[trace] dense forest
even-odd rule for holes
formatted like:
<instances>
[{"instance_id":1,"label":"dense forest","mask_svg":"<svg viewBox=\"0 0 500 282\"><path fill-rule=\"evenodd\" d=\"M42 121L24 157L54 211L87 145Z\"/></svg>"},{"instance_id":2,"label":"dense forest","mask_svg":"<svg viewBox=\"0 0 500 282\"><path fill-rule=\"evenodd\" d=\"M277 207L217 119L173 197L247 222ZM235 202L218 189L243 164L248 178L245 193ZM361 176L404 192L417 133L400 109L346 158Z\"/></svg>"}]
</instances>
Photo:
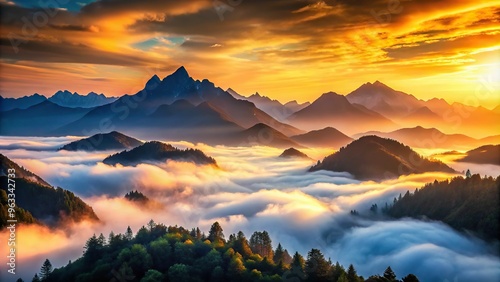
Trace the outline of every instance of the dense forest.
<instances>
[{"instance_id":1,"label":"dense forest","mask_svg":"<svg viewBox=\"0 0 500 282\"><path fill-rule=\"evenodd\" d=\"M398 199L395 198L393 205L387 207L386 212L390 215L398 218L402 217L425 218L441 221L459 230L476 232L480 236L486 239L493 240L500 238L500 176L495 179L491 177L481 178L479 174L471 175L469 172L467 177L456 177L452 179L439 182L435 181L426 185L420 189L416 189L414 193L406 192L406 194Z\"/></svg>"},{"instance_id":2,"label":"dense forest","mask_svg":"<svg viewBox=\"0 0 500 282\"><path fill-rule=\"evenodd\" d=\"M397 281L412 282L419 281L415 275L409 274L398 281L395 274L389 266L382 275L373 275L366 279L358 275L352 264L346 269L338 263L333 263L317 249L311 249L305 258L297 252L292 256L279 243L274 250L269 234L265 231L253 233L249 241L241 231L236 234L231 234L227 240L219 223L215 222L211 227L207 237L198 227L189 230L182 227L157 224L151 220L146 227L141 227L134 236L129 226L124 234L109 234L108 239L102 234L93 236L85 243L83 256L61 268L53 269L49 259L44 262L39 273L35 274L33 281L59 282L75 281L80 282L121 281L158 282L239 281L316 281L350 282L373 281Z\"/></svg>"}]
</instances>

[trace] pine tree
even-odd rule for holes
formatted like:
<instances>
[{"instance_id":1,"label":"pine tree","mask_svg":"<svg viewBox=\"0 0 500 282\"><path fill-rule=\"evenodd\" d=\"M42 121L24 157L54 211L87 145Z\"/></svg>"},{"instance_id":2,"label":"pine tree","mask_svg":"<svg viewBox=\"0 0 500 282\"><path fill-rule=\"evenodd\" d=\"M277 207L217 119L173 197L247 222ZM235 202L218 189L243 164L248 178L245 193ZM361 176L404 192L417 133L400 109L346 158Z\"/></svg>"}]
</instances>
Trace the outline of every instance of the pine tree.
<instances>
[{"instance_id":1,"label":"pine tree","mask_svg":"<svg viewBox=\"0 0 500 282\"><path fill-rule=\"evenodd\" d=\"M35 274L32 280L32 282L40 282L41 281L39 277L38 278L38 274Z\"/></svg>"},{"instance_id":2,"label":"pine tree","mask_svg":"<svg viewBox=\"0 0 500 282\"><path fill-rule=\"evenodd\" d=\"M51 274L53 269L52 265L48 259L46 259L43 264L40 271L40 280L43 281L47 279L48 279L49 275Z\"/></svg>"},{"instance_id":3,"label":"pine tree","mask_svg":"<svg viewBox=\"0 0 500 282\"><path fill-rule=\"evenodd\" d=\"M208 239L210 242L218 244L224 243L224 237L223 230L219 223L218 222L214 222L211 227L209 232Z\"/></svg>"},{"instance_id":4,"label":"pine tree","mask_svg":"<svg viewBox=\"0 0 500 282\"><path fill-rule=\"evenodd\" d=\"M156 224L153 220L152 218L148 223L149 231L151 231L155 228Z\"/></svg>"},{"instance_id":5,"label":"pine tree","mask_svg":"<svg viewBox=\"0 0 500 282\"><path fill-rule=\"evenodd\" d=\"M396 281L396 276L394 272L393 271L389 265L384 272L383 276L389 281Z\"/></svg>"},{"instance_id":6,"label":"pine tree","mask_svg":"<svg viewBox=\"0 0 500 282\"><path fill-rule=\"evenodd\" d=\"M277 264L284 261L284 251L280 243L279 243L274 253L273 261Z\"/></svg>"},{"instance_id":7,"label":"pine tree","mask_svg":"<svg viewBox=\"0 0 500 282\"><path fill-rule=\"evenodd\" d=\"M330 264L326 260L320 250L316 249L311 249L308 254L308 256L305 267L305 272L308 276L308 281L327 281L330 270Z\"/></svg>"},{"instance_id":8,"label":"pine tree","mask_svg":"<svg viewBox=\"0 0 500 282\"><path fill-rule=\"evenodd\" d=\"M100 233L100 235L97 239L100 247L102 247L106 245L106 239L102 233Z\"/></svg>"},{"instance_id":9,"label":"pine tree","mask_svg":"<svg viewBox=\"0 0 500 282\"><path fill-rule=\"evenodd\" d=\"M359 280L358 277L357 273L352 264L350 264L348 268L347 275L347 280L350 282L357 282Z\"/></svg>"},{"instance_id":10,"label":"pine tree","mask_svg":"<svg viewBox=\"0 0 500 282\"><path fill-rule=\"evenodd\" d=\"M133 238L133 233L130 227L131 226L128 226L125 234L125 238L129 241L131 241Z\"/></svg>"},{"instance_id":11,"label":"pine tree","mask_svg":"<svg viewBox=\"0 0 500 282\"><path fill-rule=\"evenodd\" d=\"M304 270L305 266L305 261L302 255L301 255L297 252L296 251L292 259L291 265L294 267L298 267L302 270Z\"/></svg>"}]
</instances>

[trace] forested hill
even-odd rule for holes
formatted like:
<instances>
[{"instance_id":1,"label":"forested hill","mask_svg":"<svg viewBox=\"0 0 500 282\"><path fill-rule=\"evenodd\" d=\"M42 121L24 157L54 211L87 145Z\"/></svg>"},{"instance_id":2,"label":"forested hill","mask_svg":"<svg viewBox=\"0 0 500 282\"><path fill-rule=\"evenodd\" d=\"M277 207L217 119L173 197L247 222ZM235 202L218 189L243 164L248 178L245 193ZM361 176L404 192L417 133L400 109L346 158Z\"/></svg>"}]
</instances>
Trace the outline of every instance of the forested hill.
<instances>
[{"instance_id":1,"label":"forested hill","mask_svg":"<svg viewBox=\"0 0 500 282\"><path fill-rule=\"evenodd\" d=\"M201 165L216 165L216 161L200 150L196 149L187 149L183 150L176 148L169 144L167 144L157 141L149 141L142 145L128 151L123 151L119 153L109 156L103 160L103 163L111 165L121 164L127 166L134 166L141 163L154 162L164 162L167 160L173 160L190 162Z\"/></svg>"},{"instance_id":2,"label":"forested hill","mask_svg":"<svg viewBox=\"0 0 500 282\"><path fill-rule=\"evenodd\" d=\"M439 182L430 183L412 193L408 192L400 199L395 201L394 205L388 208L387 213L397 218L404 217L410 217L419 218L426 217L430 219L442 221L459 230L465 230L472 231L485 238L492 240L500 238L499 222L500 218L500 176L495 179L491 177L482 178L477 174L465 178L461 177L456 177L452 179Z\"/></svg>"},{"instance_id":3,"label":"forested hill","mask_svg":"<svg viewBox=\"0 0 500 282\"><path fill-rule=\"evenodd\" d=\"M30 223L43 223L52 226L68 220L77 222L85 219L98 220L98 219L92 208L72 192L59 188L55 188L49 185L45 180L33 173L21 167L5 156L0 154L0 182L1 186L0 191L0 227L7 226L7 219L13 219L8 212L9 204L9 198L8 194L15 194L15 218L17 222ZM7 169L14 169L14 173L10 173ZM7 178L10 174L11 178Z\"/></svg>"},{"instance_id":4,"label":"forested hill","mask_svg":"<svg viewBox=\"0 0 500 282\"><path fill-rule=\"evenodd\" d=\"M150 221L147 226L140 229L134 237L130 226L124 234L109 234L107 240L103 235L91 237L86 243L83 256L63 267L53 270L49 260L45 261L41 269L40 275L35 278L45 282L61 281L98 282L120 281L143 282L197 282L206 281L223 282L235 281L239 282L252 281L313 281L317 282L330 281L346 282L377 281L399 281L389 266L382 276L376 275L370 277L366 280L357 274L355 268L351 265L346 269L338 263L333 264L317 249L312 249L305 258L297 252L291 257L279 243L274 250L269 235L266 231L254 232L248 241L243 233L233 234L226 240L221 226L216 221L212 226L207 237L198 228L190 230L175 226L167 226ZM418 280L414 275L410 274L403 278L403 282L414 282Z\"/></svg>"},{"instance_id":5,"label":"forested hill","mask_svg":"<svg viewBox=\"0 0 500 282\"><path fill-rule=\"evenodd\" d=\"M340 150L328 156L322 161L311 167L309 171L328 170L342 172L348 172L358 179L365 180L380 180L394 178L403 175L436 171L451 173L455 172L454 170L438 160L428 159L420 155L408 146L394 140L383 138L376 136L364 136L341 148Z\"/></svg>"}]
</instances>

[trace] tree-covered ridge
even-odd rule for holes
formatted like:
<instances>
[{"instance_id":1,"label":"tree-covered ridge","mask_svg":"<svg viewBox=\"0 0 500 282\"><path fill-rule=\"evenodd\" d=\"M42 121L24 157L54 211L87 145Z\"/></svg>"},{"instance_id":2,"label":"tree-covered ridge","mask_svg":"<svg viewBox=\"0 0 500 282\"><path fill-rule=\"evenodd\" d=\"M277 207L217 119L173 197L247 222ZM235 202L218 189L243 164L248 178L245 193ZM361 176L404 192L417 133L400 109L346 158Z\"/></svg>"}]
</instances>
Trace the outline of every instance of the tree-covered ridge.
<instances>
[{"instance_id":1,"label":"tree-covered ridge","mask_svg":"<svg viewBox=\"0 0 500 282\"><path fill-rule=\"evenodd\" d=\"M420 155L409 147L397 141L376 136L364 136L349 144L333 154L328 156L322 161L311 167L309 171L326 170L342 172L348 172L358 179L367 180L382 180L410 174L437 171L452 173L456 171L440 161L426 158Z\"/></svg>"},{"instance_id":2,"label":"tree-covered ridge","mask_svg":"<svg viewBox=\"0 0 500 282\"><path fill-rule=\"evenodd\" d=\"M468 177L456 177L450 180L430 183L412 193L408 192L398 200L394 198L394 204L387 209L388 214L397 218L404 217L412 217L417 218L426 217L430 219L442 221L459 230L466 230L475 232L487 239L496 239L500 238L500 176L495 179L491 177L481 178L479 174L475 174Z\"/></svg>"},{"instance_id":3,"label":"tree-covered ridge","mask_svg":"<svg viewBox=\"0 0 500 282\"><path fill-rule=\"evenodd\" d=\"M45 180L33 173L21 167L4 155L0 154L0 161L2 172L0 175L0 227L6 226L8 218L8 194L14 191L15 197L15 203L16 221L24 223L43 223L53 226L62 222L69 220L77 222L86 219L99 220L92 208L71 192L63 189L59 187L55 188L49 185ZM5 173L10 169L15 169L14 178L10 182L8 177ZM7 190L11 187L11 191Z\"/></svg>"},{"instance_id":4,"label":"tree-covered ridge","mask_svg":"<svg viewBox=\"0 0 500 282\"><path fill-rule=\"evenodd\" d=\"M164 162L169 159L183 161L192 162L196 164L207 165L216 165L216 161L200 150L196 149L187 149L183 150L176 148L169 144L167 144L157 141L150 141L128 151L123 151L119 153L109 156L103 160L103 163L110 165L122 164L128 166L134 166L141 163L148 162Z\"/></svg>"},{"instance_id":5,"label":"tree-covered ridge","mask_svg":"<svg viewBox=\"0 0 500 282\"><path fill-rule=\"evenodd\" d=\"M338 263L333 263L317 249L312 249L305 258L297 252L291 257L280 243L274 250L269 235L266 231L256 232L248 240L241 231L236 234L231 234L226 241L222 228L217 221L213 224L207 237L198 227L189 230L182 227L157 224L151 220L146 227L141 227L135 236L129 226L124 234L111 233L107 239L103 235L91 237L86 243L83 256L63 267L54 270L46 275L49 263L45 262L40 273L46 282L59 281L97 282L120 281L157 282L238 281L312 281L319 282L326 281L341 282L376 281L399 281L389 266L382 276L371 276L366 280L357 274L353 264L346 269ZM419 281L414 275L410 274L401 281L410 282Z\"/></svg>"},{"instance_id":6,"label":"tree-covered ridge","mask_svg":"<svg viewBox=\"0 0 500 282\"><path fill-rule=\"evenodd\" d=\"M15 178L16 204L18 208L16 212L17 220L21 222L29 223L40 222L53 226L67 220L71 220L77 222L87 219L94 220L99 220L92 208L71 192L63 189L59 187L55 188L47 186L21 178ZM0 227L7 225L7 218L4 217L7 207L2 200L0 206L2 212L0 215ZM0 194L0 198L7 194L7 185L2 185ZM7 184L7 177L1 175L0 183Z\"/></svg>"},{"instance_id":7,"label":"tree-covered ridge","mask_svg":"<svg viewBox=\"0 0 500 282\"><path fill-rule=\"evenodd\" d=\"M63 146L58 150L77 151L81 150L84 151L91 151L114 150L119 150L133 148L139 146L143 144L143 142L134 138L128 136L116 131L111 132L102 134L103 133L96 134L90 137L71 142Z\"/></svg>"},{"instance_id":8,"label":"tree-covered ridge","mask_svg":"<svg viewBox=\"0 0 500 282\"><path fill-rule=\"evenodd\" d=\"M466 156L457 160L457 161L481 164L487 164L500 165L500 144L496 145L487 145L479 147L469 151L467 151Z\"/></svg>"},{"instance_id":9,"label":"tree-covered ridge","mask_svg":"<svg viewBox=\"0 0 500 282\"><path fill-rule=\"evenodd\" d=\"M42 179L42 178L22 167L17 164L4 155L0 153L0 176L7 176L9 168L10 169L14 169L16 173L14 173L16 178L23 178L33 182L36 182L42 185L51 187L49 186L51 185Z\"/></svg>"}]
</instances>

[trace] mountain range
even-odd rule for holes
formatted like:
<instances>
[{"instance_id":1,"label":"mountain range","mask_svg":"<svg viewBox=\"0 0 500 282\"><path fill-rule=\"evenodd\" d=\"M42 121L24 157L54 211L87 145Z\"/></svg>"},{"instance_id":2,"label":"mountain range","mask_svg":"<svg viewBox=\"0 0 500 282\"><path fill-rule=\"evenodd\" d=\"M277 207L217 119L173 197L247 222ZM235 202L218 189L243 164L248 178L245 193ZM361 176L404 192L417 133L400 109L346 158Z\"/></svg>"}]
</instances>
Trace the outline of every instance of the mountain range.
<instances>
[{"instance_id":1,"label":"mountain range","mask_svg":"<svg viewBox=\"0 0 500 282\"><path fill-rule=\"evenodd\" d=\"M421 156L409 147L401 143L391 139L387 139L376 136L364 136L354 141L333 154L328 156L316 165L311 167L309 171L327 170L339 172L348 172L353 175L356 179L365 180L383 180L416 173L432 172L437 171L450 173L454 173L455 171L442 162L425 158Z\"/></svg>"},{"instance_id":2,"label":"mountain range","mask_svg":"<svg viewBox=\"0 0 500 282\"><path fill-rule=\"evenodd\" d=\"M300 104L294 100L283 104L277 100L272 99L266 96L261 96L258 92L247 97L239 94L235 91L230 88L226 91L237 99L250 101L256 105L260 109L264 111L276 119L280 121L285 121L287 117L296 112L310 105L310 103L308 102Z\"/></svg>"},{"instance_id":3,"label":"mountain range","mask_svg":"<svg viewBox=\"0 0 500 282\"><path fill-rule=\"evenodd\" d=\"M496 143L500 143L500 135L497 135L479 139L473 138L463 134L446 134L435 128L425 128L421 126L417 126L412 128L404 128L389 132L371 131L354 135L352 137L357 138L368 135L375 135L386 138L394 139L413 147L420 148L469 148L486 144Z\"/></svg>"},{"instance_id":4,"label":"mountain range","mask_svg":"<svg viewBox=\"0 0 500 282\"><path fill-rule=\"evenodd\" d=\"M40 103L48 99L44 96L37 93L36 93L34 95L17 98L5 98L1 96L0 97L0 112L7 111L15 109L26 109L32 106Z\"/></svg>"},{"instance_id":5,"label":"mountain range","mask_svg":"<svg viewBox=\"0 0 500 282\"><path fill-rule=\"evenodd\" d=\"M79 107L84 108L92 108L97 106L101 106L115 101L118 99L115 97L107 97L103 94L98 94L94 92L91 92L86 95L81 95L76 92L72 93L67 90L59 91L49 98L47 99L50 101L61 106L75 108Z\"/></svg>"},{"instance_id":6,"label":"mountain range","mask_svg":"<svg viewBox=\"0 0 500 282\"><path fill-rule=\"evenodd\" d=\"M265 125L279 141L275 143L283 147L307 146L340 147L352 141L349 136L359 137L364 131L397 139L413 145L422 138L419 134L433 134L420 129L421 133L394 132L401 129L418 127L431 127L450 136L445 143L456 144L475 142L473 146L495 143L496 137L484 138L491 135L492 127L500 128L496 121L500 119L500 110L489 110L482 107L472 107L457 103L450 104L442 99L420 100L409 94L395 90L380 82L367 83L345 96L333 92L325 93L311 103L298 104L295 100L284 104L257 93L247 97L239 94L230 88L225 91L207 79L199 80L192 79L184 67L180 67L173 73L162 79L155 75L148 80L143 89L136 93L122 96L115 100L94 93L84 96L66 91L60 91L47 100L41 94L17 99L2 98L4 111L0 111L0 134L24 136L64 136L69 135L86 136L113 131L118 131L144 139L179 140L227 145L242 144L271 145L260 142L268 139L257 135L263 131L252 127ZM449 133L466 131L471 137Z\"/></svg>"},{"instance_id":7,"label":"mountain range","mask_svg":"<svg viewBox=\"0 0 500 282\"><path fill-rule=\"evenodd\" d=\"M26 96L18 98L5 98L0 95L0 112L16 109L25 109L45 101L49 101L60 106L72 108L92 108L110 103L116 100L116 97L106 97L103 93L99 94L91 92L86 95L81 95L76 92L72 93L67 90L55 92L57 93L48 98L37 93L30 96Z\"/></svg>"}]
</instances>

